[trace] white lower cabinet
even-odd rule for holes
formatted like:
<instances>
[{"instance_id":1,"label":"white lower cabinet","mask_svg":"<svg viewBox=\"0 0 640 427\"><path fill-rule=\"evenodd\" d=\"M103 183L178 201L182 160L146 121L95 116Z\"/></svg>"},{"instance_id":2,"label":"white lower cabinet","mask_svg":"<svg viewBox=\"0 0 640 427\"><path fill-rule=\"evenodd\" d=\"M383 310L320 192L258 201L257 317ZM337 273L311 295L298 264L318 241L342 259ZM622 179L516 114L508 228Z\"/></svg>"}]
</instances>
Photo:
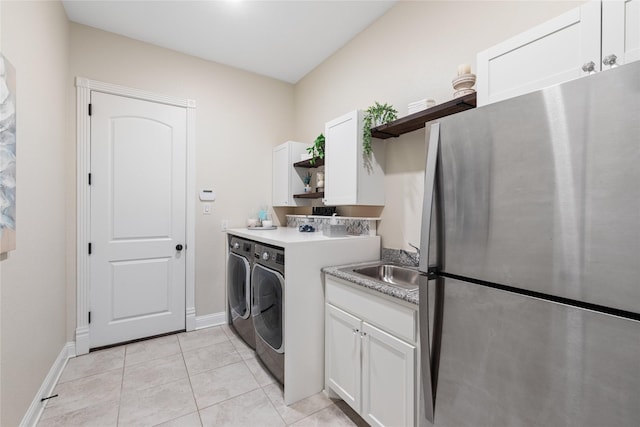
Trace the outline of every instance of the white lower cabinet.
<instances>
[{"instance_id":1,"label":"white lower cabinet","mask_svg":"<svg viewBox=\"0 0 640 427\"><path fill-rule=\"evenodd\" d=\"M389 300L357 290L332 278L327 278L327 296L325 324L325 383L328 393L334 392L354 409L370 424L376 426L415 426L417 372L415 335L417 311ZM414 336L413 340L407 341L394 335L395 328ZM390 320L386 329L385 320ZM370 318L375 313L376 319Z\"/></svg>"},{"instance_id":2,"label":"white lower cabinet","mask_svg":"<svg viewBox=\"0 0 640 427\"><path fill-rule=\"evenodd\" d=\"M362 342L360 334L361 320L329 304L326 304L326 317L325 342L326 350L325 366L327 378L327 385L357 412L361 413L361 354Z\"/></svg>"}]
</instances>

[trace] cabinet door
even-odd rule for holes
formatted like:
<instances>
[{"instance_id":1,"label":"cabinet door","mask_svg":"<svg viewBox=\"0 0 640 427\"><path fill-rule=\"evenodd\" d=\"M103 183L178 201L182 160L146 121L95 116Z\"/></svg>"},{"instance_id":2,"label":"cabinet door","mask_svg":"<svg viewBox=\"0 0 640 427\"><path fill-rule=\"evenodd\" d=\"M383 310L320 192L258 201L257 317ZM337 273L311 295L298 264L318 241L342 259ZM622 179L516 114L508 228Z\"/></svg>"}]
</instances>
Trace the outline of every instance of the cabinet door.
<instances>
[{"instance_id":1,"label":"cabinet door","mask_svg":"<svg viewBox=\"0 0 640 427\"><path fill-rule=\"evenodd\" d=\"M289 159L289 146L286 144L282 144L274 148L273 153L273 169L272 174L273 178L272 199L272 206L289 206L290 191L289 172L291 166Z\"/></svg>"},{"instance_id":2,"label":"cabinet door","mask_svg":"<svg viewBox=\"0 0 640 427\"><path fill-rule=\"evenodd\" d=\"M616 0L612 1L603 1L602 6L602 55L603 59L611 55L616 55L616 64L623 64L635 61L640 60L640 0Z\"/></svg>"},{"instance_id":3,"label":"cabinet door","mask_svg":"<svg viewBox=\"0 0 640 427\"><path fill-rule=\"evenodd\" d=\"M360 334L361 320L337 308L330 304L326 304L325 330L325 364L326 386L330 388L355 410L359 412L361 403L361 339Z\"/></svg>"},{"instance_id":4,"label":"cabinet door","mask_svg":"<svg viewBox=\"0 0 640 427\"><path fill-rule=\"evenodd\" d=\"M357 203L357 187L358 155L361 150L359 134L361 127L358 118L358 111L353 111L325 124L325 195L324 204L329 205L352 205Z\"/></svg>"},{"instance_id":5,"label":"cabinet door","mask_svg":"<svg viewBox=\"0 0 640 427\"><path fill-rule=\"evenodd\" d=\"M414 426L415 410L415 347L363 321L362 331L363 341L362 356L363 360L362 367L363 390L362 403L363 408L362 415L367 422L374 426Z\"/></svg>"},{"instance_id":6,"label":"cabinet door","mask_svg":"<svg viewBox=\"0 0 640 427\"><path fill-rule=\"evenodd\" d=\"M477 76L478 106L484 105L530 92L555 84L578 78L588 74L581 69L585 63L594 62L596 72L601 69L600 50L601 6L599 1L592 1L477 54Z\"/></svg>"}]
</instances>

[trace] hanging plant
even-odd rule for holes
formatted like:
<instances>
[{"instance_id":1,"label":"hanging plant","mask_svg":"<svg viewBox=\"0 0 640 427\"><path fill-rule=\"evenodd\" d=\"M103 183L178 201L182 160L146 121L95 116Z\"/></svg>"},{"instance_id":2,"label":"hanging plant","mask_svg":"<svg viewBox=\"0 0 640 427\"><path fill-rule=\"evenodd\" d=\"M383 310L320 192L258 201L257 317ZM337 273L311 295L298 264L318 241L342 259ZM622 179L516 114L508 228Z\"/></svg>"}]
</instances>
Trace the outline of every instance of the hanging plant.
<instances>
[{"instance_id":1,"label":"hanging plant","mask_svg":"<svg viewBox=\"0 0 640 427\"><path fill-rule=\"evenodd\" d=\"M312 157L310 160L310 165L315 165L316 158L324 159L325 151L325 136L321 133L315 140L313 145L306 150Z\"/></svg>"},{"instance_id":2,"label":"hanging plant","mask_svg":"<svg viewBox=\"0 0 640 427\"><path fill-rule=\"evenodd\" d=\"M374 104L366 109L363 121L363 151L366 156L370 156L372 151L371 142L372 135L371 134L371 128L384 124L385 124L397 119L398 112L393 106L386 103L384 104L379 104L376 100Z\"/></svg>"}]
</instances>

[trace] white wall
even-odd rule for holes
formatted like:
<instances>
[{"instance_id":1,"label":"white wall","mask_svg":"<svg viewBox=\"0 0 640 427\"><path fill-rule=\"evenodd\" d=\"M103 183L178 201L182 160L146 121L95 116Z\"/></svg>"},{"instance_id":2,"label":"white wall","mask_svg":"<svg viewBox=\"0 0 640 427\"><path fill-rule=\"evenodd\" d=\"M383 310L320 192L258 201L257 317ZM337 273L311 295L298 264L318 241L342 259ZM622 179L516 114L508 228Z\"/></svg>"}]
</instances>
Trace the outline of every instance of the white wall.
<instances>
[{"instance_id":1,"label":"white wall","mask_svg":"<svg viewBox=\"0 0 640 427\"><path fill-rule=\"evenodd\" d=\"M457 75L457 64L470 63L475 72L476 53L529 28L580 5L580 2L525 1L404 1L399 3L377 21L299 82L295 91L296 131L294 138L301 141L313 141L317 134L323 131L325 122L355 108L366 108L375 101L392 103L403 117L407 113L407 103L425 98L433 98L439 103L452 99L453 91L450 81ZM378 229L384 247L411 249L406 242L419 243L424 168L426 152L425 131L421 130L387 141L386 190L386 203Z\"/></svg>"},{"instance_id":2,"label":"white wall","mask_svg":"<svg viewBox=\"0 0 640 427\"><path fill-rule=\"evenodd\" d=\"M291 138L293 131L293 86L289 84L126 38L78 24L70 23L71 48L70 77L66 88L73 95L72 76L79 76L181 98L195 99L197 103L196 148L197 155L196 180L198 189L213 189L217 196L211 215L202 215L202 205L198 202L196 225L196 316L225 311L225 233L221 232L221 220L228 219L230 228L244 226L249 213L257 211L261 204L270 205L271 195L271 159L272 147ZM68 296L68 338L73 338L75 323L75 276L69 281ZM67 187L73 198L69 200L70 205L75 206L75 175L68 176ZM69 268L75 273L75 246L70 245L67 251ZM67 162L75 162L75 144L68 145ZM69 241L75 241L75 229L68 229ZM69 108L71 112L76 111L73 103ZM75 207L70 214L75 218Z\"/></svg>"},{"instance_id":3,"label":"white wall","mask_svg":"<svg viewBox=\"0 0 640 427\"><path fill-rule=\"evenodd\" d=\"M68 142L67 126L68 62L68 26L65 12L59 2L18 2L2 1L1 31L2 35L1 50L16 68L17 81L17 249L0 258L1 274L1 363L0 367L2 403L1 426L17 426L66 341L65 212L65 170L72 165L65 163L65 146Z\"/></svg>"}]
</instances>

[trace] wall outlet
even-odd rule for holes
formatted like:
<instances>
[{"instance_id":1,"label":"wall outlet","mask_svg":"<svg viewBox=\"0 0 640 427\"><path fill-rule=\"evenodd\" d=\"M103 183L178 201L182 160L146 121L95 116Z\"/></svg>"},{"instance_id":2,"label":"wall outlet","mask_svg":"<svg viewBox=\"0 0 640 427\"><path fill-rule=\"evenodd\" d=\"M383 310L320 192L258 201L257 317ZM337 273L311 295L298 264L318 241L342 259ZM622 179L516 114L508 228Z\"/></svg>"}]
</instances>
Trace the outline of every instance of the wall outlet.
<instances>
[{"instance_id":1,"label":"wall outlet","mask_svg":"<svg viewBox=\"0 0 640 427\"><path fill-rule=\"evenodd\" d=\"M224 219L221 222L221 231L226 231L228 228L228 220Z\"/></svg>"}]
</instances>

